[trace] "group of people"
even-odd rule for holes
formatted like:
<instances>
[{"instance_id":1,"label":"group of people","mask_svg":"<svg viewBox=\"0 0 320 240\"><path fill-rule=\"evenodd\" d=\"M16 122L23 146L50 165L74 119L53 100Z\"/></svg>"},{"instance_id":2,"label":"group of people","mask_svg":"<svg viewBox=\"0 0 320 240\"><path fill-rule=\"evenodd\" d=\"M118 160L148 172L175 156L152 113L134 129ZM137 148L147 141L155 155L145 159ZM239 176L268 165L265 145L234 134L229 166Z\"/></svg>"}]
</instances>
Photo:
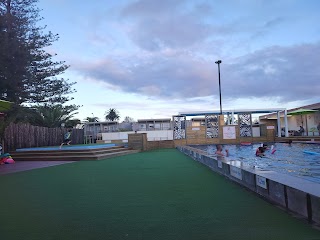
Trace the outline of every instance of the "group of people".
<instances>
[{"instance_id":1,"label":"group of people","mask_svg":"<svg viewBox=\"0 0 320 240\"><path fill-rule=\"evenodd\" d=\"M271 154L273 154L277 151L276 150L272 144L271 148L268 148L267 144L261 144L261 146L256 149L256 153L255 154L257 157L261 157L265 156L265 152L270 149L271 150ZM216 146L216 150L215 154L218 156L223 157L228 157L229 155L229 150L227 149L226 148L223 152L223 148L221 144L217 144ZM292 140L289 140L288 143L290 146L292 142Z\"/></svg>"}]
</instances>

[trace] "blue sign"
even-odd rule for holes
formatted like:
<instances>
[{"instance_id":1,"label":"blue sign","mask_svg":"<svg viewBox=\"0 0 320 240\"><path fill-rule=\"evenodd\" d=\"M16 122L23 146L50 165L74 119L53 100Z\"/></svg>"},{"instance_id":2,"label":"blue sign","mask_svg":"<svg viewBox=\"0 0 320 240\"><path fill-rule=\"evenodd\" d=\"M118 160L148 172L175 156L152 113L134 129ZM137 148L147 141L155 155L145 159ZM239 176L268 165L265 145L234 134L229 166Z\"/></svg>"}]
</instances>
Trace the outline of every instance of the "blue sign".
<instances>
[{"instance_id":1,"label":"blue sign","mask_svg":"<svg viewBox=\"0 0 320 240\"><path fill-rule=\"evenodd\" d=\"M267 182L266 178L262 177L258 175L256 175L256 185L262 188L267 189Z\"/></svg>"}]
</instances>

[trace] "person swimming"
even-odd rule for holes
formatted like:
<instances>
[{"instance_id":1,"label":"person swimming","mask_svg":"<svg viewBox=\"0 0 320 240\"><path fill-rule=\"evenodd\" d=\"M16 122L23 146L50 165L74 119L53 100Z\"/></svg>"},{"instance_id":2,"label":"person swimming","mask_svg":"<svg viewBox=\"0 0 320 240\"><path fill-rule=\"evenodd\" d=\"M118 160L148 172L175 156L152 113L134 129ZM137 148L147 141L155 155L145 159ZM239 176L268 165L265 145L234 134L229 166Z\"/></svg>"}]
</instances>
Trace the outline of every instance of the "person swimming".
<instances>
[{"instance_id":1,"label":"person swimming","mask_svg":"<svg viewBox=\"0 0 320 240\"><path fill-rule=\"evenodd\" d=\"M265 148L263 147L258 147L256 151L256 156L262 157L266 155L263 153L265 152Z\"/></svg>"},{"instance_id":2,"label":"person swimming","mask_svg":"<svg viewBox=\"0 0 320 240\"><path fill-rule=\"evenodd\" d=\"M220 156L224 156L228 157L229 156L229 152L228 149L225 150L226 154L223 153L223 148L221 144L217 144L219 145L216 145L216 149L217 149L215 153L216 155Z\"/></svg>"}]
</instances>

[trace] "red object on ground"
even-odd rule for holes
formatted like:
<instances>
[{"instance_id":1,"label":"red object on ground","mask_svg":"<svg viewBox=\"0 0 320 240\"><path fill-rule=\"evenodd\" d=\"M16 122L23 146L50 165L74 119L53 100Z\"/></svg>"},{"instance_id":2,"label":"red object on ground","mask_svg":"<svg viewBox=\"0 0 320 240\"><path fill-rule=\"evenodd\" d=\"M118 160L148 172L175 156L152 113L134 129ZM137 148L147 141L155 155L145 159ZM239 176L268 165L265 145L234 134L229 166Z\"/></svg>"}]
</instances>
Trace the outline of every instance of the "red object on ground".
<instances>
[{"instance_id":1,"label":"red object on ground","mask_svg":"<svg viewBox=\"0 0 320 240\"><path fill-rule=\"evenodd\" d=\"M4 157L0 159L0 165L5 164L12 164L16 162L10 157Z\"/></svg>"}]
</instances>

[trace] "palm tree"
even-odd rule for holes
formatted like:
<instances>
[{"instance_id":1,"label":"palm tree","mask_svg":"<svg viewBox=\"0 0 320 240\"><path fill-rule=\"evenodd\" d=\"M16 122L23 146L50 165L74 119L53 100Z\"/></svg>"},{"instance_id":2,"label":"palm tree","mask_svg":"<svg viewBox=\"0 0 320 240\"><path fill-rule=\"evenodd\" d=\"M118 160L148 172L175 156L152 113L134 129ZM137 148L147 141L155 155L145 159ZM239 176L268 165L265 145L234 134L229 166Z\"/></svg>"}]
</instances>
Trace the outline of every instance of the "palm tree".
<instances>
[{"instance_id":1,"label":"palm tree","mask_svg":"<svg viewBox=\"0 0 320 240\"><path fill-rule=\"evenodd\" d=\"M86 117L84 120L87 122L99 122L99 118L97 117Z\"/></svg>"},{"instance_id":2,"label":"palm tree","mask_svg":"<svg viewBox=\"0 0 320 240\"><path fill-rule=\"evenodd\" d=\"M111 108L104 114L106 114L105 118L107 119L105 120L115 121L113 120L118 120L120 117L117 110L115 108Z\"/></svg>"},{"instance_id":3,"label":"palm tree","mask_svg":"<svg viewBox=\"0 0 320 240\"><path fill-rule=\"evenodd\" d=\"M35 108L28 107L13 103L10 109L6 110L5 113L2 114L0 118L0 139L3 139L5 128L11 123L30 123L34 125L38 125L43 126L39 124L36 124L40 122L39 118L40 119L41 118L40 114L37 112Z\"/></svg>"},{"instance_id":4,"label":"palm tree","mask_svg":"<svg viewBox=\"0 0 320 240\"><path fill-rule=\"evenodd\" d=\"M51 104L44 104L46 105L37 106L35 107L36 111L38 114L35 119L35 123L38 125L46 127L59 127L63 124L67 124L69 120L70 121L71 121L73 117L77 112L73 112L78 109L76 105L63 106L60 104L53 105Z\"/></svg>"},{"instance_id":5,"label":"palm tree","mask_svg":"<svg viewBox=\"0 0 320 240\"><path fill-rule=\"evenodd\" d=\"M123 122L128 123L133 123L134 121L134 119L128 116L126 116Z\"/></svg>"},{"instance_id":6,"label":"palm tree","mask_svg":"<svg viewBox=\"0 0 320 240\"><path fill-rule=\"evenodd\" d=\"M65 127L68 128L73 128L77 126L79 124L81 124L81 120L79 119L70 119L65 123Z\"/></svg>"}]
</instances>

